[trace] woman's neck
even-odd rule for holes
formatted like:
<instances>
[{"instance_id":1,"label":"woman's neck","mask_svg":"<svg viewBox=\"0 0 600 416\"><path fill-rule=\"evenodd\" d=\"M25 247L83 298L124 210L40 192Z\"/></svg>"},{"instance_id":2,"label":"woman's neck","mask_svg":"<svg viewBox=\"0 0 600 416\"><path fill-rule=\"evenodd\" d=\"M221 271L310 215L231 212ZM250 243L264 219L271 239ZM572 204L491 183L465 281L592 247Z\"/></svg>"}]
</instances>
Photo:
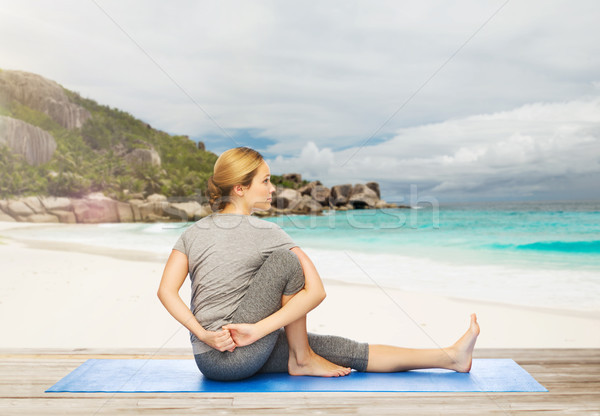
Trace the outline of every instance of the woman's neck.
<instances>
[{"instance_id":1,"label":"woman's neck","mask_svg":"<svg viewBox=\"0 0 600 416\"><path fill-rule=\"evenodd\" d=\"M242 206L238 207L232 204L227 204L224 209L218 213L227 214L249 215L252 214L242 207Z\"/></svg>"}]
</instances>

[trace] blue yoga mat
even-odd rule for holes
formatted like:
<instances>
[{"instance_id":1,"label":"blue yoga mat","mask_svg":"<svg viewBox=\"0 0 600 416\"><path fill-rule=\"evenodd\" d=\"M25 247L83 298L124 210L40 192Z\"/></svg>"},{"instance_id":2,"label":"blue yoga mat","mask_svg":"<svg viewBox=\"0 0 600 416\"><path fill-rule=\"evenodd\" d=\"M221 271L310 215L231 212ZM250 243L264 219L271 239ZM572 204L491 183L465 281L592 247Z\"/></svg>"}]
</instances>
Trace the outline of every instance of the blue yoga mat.
<instances>
[{"instance_id":1,"label":"blue yoga mat","mask_svg":"<svg viewBox=\"0 0 600 416\"><path fill-rule=\"evenodd\" d=\"M293 376L283 373L259 374L243 381L229 382L221 382L209 380L202 376L193 360L131 359L89 359L45 392L200 392L212 393L255 392L409 392L543 392L548 391L512 359L475 359L470 373L459 373L441 369L419 370L396 373L362 373L354 371L348 376L337 378L328 378L301 376Z\"/></svg>"}]
</instances>

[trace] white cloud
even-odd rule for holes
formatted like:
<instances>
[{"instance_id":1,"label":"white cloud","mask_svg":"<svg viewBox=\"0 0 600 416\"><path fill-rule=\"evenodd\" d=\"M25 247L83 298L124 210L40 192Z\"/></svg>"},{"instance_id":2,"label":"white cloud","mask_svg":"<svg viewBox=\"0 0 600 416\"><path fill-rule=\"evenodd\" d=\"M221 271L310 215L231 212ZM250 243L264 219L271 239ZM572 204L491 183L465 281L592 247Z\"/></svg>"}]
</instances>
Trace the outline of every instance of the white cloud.
<instances>
[{"instance_id":1,"label":"white cloud","mask_svg":"<svg viewBox=\"0 0 600 416\"><path fill-rule=\"evenodd\" d=\"M228 140L200 108L204 109L223 129L251 129L275 141L272 152L294 153L308 141L334 149L363 142L421 86L501 5L475 1L448 4L392 1L308 2L230 1L226 2L184 1L176 3L106 0L99 3L104 12L92 2L24 0L3 6L0 22L0 37L11 40L3 44L2 67L35 71L110 106L121 108L166 131L198 137L219 134ZM537 101L571 100L593 90L600 64L599 30L596 21L600 5L592 0L574 4L559 2L509 2L379 133L388 136L401 127L482 113L488 113Z\"/></svg>"},{"instance_id":2,"label":"white cloud","mask_svg":"<svg viewBox=\"0 0 600 416\"><path fill-rule=\"evenodd\" d=\"M238 144L254 146L272 159L274 171L296 171L329 183L380 180L384 192L400 195L410 183L418 183L425 191L485 193L487 188L511 195L541 193L555 185L558 196L598 178L598 100L581 98L598 96L600 57L599 3L593 0L573 2L549 1L510 2L448 62L450 58L502 4L470 0L457 3L377 1L308 2L236 1L185 1L175 2L106 0L95 2L23 0L5 3L0 14L1 68L36 72L103 104L120 108L162 130L206 140L209 149L217 152ZM357 156L345 163L359 149ZM423 85L445 63L439 72Z\"/></svg>"},{"instance_id":3,"label":"white cloud","mask_svg":"<svg viewBox=\"0 0 600 416\"><path fill-rule=\"evenodd\" d=\"M327 148L319 149L314 142L308 142L302 150L297 158L288 159L278 155L273 162L268 160L272 172L289 173L295 172L297 173L302 172L306 177L313 178L327 177L330 173L330 169L335 166L335 156L331 149Z\"/></svg>"},{"instance_id":4,"label":"white cloud","mask_svg":"<svg viewBox=\"0 0 600 416\"><path fill-rule=\"evenodd\" d=\"M328 149L319 150L314 143L307 144L299 157L286 158L278 157L270 166L274 173L289 172L289 167L299 170L305 165L313 178L319 178L329 186L350 180L357 182L375 180L388 184L395 183L395 189L382 187L382 192L393 199L401 195L397 189L404 187L405 194L411 184L421 184L425 191L436 193L442 198L456 192L485 197L495 196L510 197L527 196L556 190L556 180L573 180L582 175L591 175L600 180L600 97L560 103L543 103L526 105L509 111L474 116L400 130L395 137L385 142L360 149L353 148L335 152ZM582 189L569 191L591 191L586 183ZM345 166L341 164L355 154Z\"/></svg>"}]
</instances>

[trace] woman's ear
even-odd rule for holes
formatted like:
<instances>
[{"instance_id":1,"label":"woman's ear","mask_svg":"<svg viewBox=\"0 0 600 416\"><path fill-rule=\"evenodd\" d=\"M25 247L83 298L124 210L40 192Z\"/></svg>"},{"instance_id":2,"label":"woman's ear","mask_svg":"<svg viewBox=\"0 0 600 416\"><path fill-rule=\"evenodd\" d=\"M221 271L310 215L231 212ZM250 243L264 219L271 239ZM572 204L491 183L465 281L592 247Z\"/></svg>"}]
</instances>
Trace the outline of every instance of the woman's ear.
<instances>
[{"instance_id":1,"label":"woman's ear","mask_svg":"<svg viewBox=\"0 0 600 416\"><path fill-rule=\"evenodd\" d=\"M244 193L244 190L242 185L236 185L233 187L233 191L239 196L242 197Z\"/></svg>"}]
</instances>

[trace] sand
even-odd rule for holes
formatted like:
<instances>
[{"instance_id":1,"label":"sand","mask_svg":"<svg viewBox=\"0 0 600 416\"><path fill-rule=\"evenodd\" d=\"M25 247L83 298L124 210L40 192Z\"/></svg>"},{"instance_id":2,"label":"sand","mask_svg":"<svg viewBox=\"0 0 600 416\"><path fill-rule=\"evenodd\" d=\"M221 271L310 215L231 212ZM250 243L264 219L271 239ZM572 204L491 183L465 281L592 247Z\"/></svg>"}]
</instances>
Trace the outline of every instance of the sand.
<instances>
[{"instance_id":1,"label":"sand","mask_svg":"<svg viewBox=\"0 0 600 416\"><path fill-rule=\"evenodd\" d=\"M138 251L110 250L45 242L31 244L0 237L0 348L19 349L134 348L159 350L168 348L190 348L188 331L171 317L157 298L156 293L168 252L159 258ZM375 286L343 283L343 277L329 271L323 277L328 296L320 306L309 314L308 325L311 332L346 336L360 341L423 348L449 345L466 330L471 312L477 312L482 331L477 344L478 348L600 348L600 314L517 306L447 297ZM188 279L180 291L181 298L189 304L190 289ZM0 235L3 229L21 226L13 223L0 223ZM306 250L309 255L320 256L313 250Z\"/></svg>"}]
</instances>

